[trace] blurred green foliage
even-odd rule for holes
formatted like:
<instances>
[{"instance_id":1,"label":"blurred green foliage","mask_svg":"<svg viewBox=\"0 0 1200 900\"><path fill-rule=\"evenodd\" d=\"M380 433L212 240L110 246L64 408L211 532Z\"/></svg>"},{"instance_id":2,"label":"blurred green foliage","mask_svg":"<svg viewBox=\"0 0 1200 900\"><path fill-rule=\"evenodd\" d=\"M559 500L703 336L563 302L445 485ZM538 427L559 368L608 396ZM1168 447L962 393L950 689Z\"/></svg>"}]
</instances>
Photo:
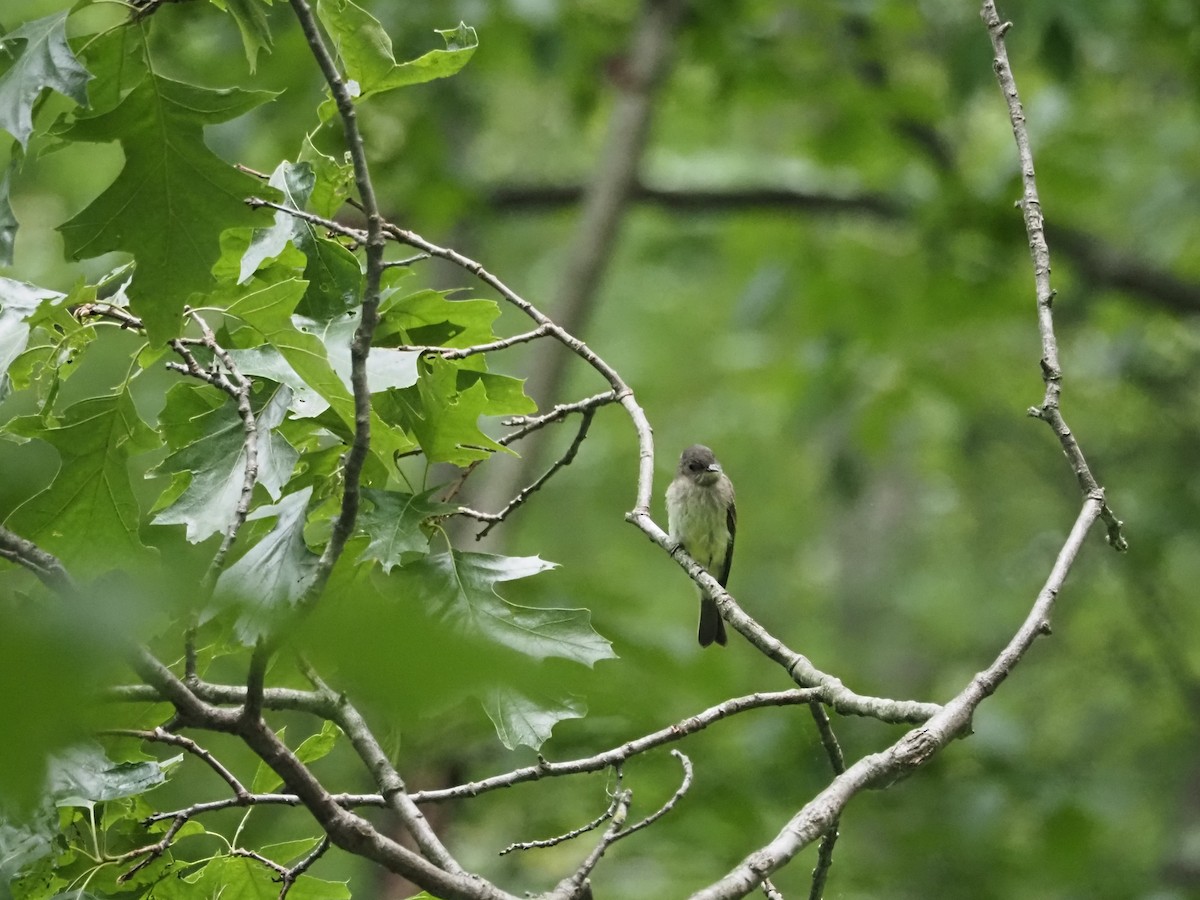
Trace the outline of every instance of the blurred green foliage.
<instances>
[{"instance_id":1,"label":"blurred green foliage","mask_svg":"<svg viewBox=\"0 0 1200 900\"><path fill-rule=\"evenodd\" d=\"M730 589L751 615L861 693L944 701L991 660L1025 615L1081 502L1053 435L1024 411L1042 399L1031 270L1019 213L1016 155L976 4L946 0L696 2L684 26L641 171L648 188L726 196L691 208L644 201L631 208L585 339L631 383L655 427L660 497L679 449L697 440L713 446L738 487L740 533ZM1050 240L1065 383L1064 412L1127 528L1132 549L1118 558L1094 535L1061 595L1053 629L977 716L974 733L910 780L856 799L844 817L828 897L1177 898L1200 896L1200 606L1193 601L1200 568L1200 328L1200 153L1200 8L1188 0L1002 3L1014 71L1025 102ZM361 116L387 217L473 255L552 315L574 210L543 198L544 188L581 185L593 171L635 5L631 0L374 4L402 59L426 52L434 29L472 24L480 45L461 75L374 99ZM633 432L618 410L603 411L579 457L501 529L507 553L556 561L558 571L505 589L534 606L585 607L618 656L588 671L531 675L587 699L587 717L561 722L543 752L557 760L588 754L690 715L731 695L786 686L782 674L735 638L724 651L694 647L694 595L679 569L624 522L637 465ZM692 793L655 827L612 849L594 877L598 897L680 896L711 881L772 835L828 778L828 765L806 712L766 709L723 722L685 744L698 773ZM532 759L499 747L485 720L448 700L430 710L403 696L448 676L444 661L381 611L380 618L331 626L329 659L365 695L413 788L493 774ZM149 38L164 73L208 86L284 91L236 123L207 131L214 152L265 172L297 153L298 136L313 127L320 82L285 3L265 9L275 41L250 79L237 26L201 2L162 7ZM565 832L606 806L602 776L526 785L446 810L448 840L463 862L516 890L544 888L584 853L574 845L495 858L506 844ZM113 180L122 156L112 144L57 148L34 140L12 187L17 263L2 274L63 291L108 269L112 258L66 266L54 227L78 213ZM27 446L0 444L0 516L48 480L47 463ZM676 788L679 767L663 752L628 766L636 816L650 812ZM834 718L850 759L892 743L897 727ZM62 385L63 398L86 399L91 384L129 366L127 348ZM45 660L4 652L3 685L44 677ZM0 12L6 28L61 8L58 0L18 0ZM76 634L63 629L55 639L83 671L110 673ZM812 850L774 879L786 897L806 894ZM744 194L762 186L841 202L757 204ZM415 276L438 288L466 286L466 274L429 264ZM116 586L96 599L129 604L131 620L156 622ZM49 122L70 104L50 94L36 114ZM522 378L520 349L489 363ZM353 865L330 858L318 875L344 878ZM580 369L569 397L602 387ZM166 788L179 803L196 798L179 778ZM370 895L373 875L354 870L356 893ZM81 703L77 689L61 688L63 710ZM345 790L366 789L346 761ZM497 332L526 327L506 311ZM456 670L453 678L476 683L486 672ZM314 140L330 153L337 137L321 131ZM7 402L0 418L34 412Z\"/></svg>"}]
</instances>

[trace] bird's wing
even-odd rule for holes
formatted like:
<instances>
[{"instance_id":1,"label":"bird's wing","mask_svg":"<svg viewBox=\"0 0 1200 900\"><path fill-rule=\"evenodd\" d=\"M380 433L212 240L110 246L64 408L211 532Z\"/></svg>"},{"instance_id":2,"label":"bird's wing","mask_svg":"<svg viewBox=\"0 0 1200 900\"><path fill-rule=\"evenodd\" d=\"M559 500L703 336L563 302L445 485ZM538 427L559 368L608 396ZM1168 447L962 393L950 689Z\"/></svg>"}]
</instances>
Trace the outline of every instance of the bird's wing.
<instances>
[{"instance_id":1,"label":"bird's wing","mask_svg":"<svg viewBox=\"0 0 1200 900\"><path fill-rule=\"evenodd\" d=\"M735 541L736 525L736 504L731 500L727 512L727 525L729 536L724 559L718 577L718 581L722 587L726 587L731 569Z\"/></svg>"}]
</instances>

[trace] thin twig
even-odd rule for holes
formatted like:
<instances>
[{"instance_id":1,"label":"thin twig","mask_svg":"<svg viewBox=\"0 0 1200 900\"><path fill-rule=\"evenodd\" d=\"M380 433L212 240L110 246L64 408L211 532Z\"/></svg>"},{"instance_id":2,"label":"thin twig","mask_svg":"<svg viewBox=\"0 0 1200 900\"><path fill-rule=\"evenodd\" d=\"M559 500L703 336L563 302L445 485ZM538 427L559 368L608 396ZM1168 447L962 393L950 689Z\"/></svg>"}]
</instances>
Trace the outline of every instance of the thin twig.
<instances>
[{"instance_id":1,"label":"thin twig","mask_svg":"<svg viewBox=\"0 0 1200 900\"><path fill-rule=\"evenodd\" d=\"M301 799L295 793L248 793L243 796L228 797L218 800L198 802L176 810L153 813L143 821L147 824L180 817L191 818L207 813L229 809L257 806L279 805L295 807L301 805ZM388 804L381 794L342 794L330 794L333 801L346 808L365 807L384 807Z\"/></svg>"},{"instance_id":2,"label":"thin twig","mask_svg":"<svg viewBox=\"0 0 1200 900\"><path fill-rule=\"evenodd\" d=\"M81 319L94 316L114 319L119 323L122 329L144 331L143 320L122 307L107 303L99 302L88 302L75 307L70 311L77 319Z\"/></svg>"},{"instance_id":3,"label":"thin twig","mask_svg":"<svg viewBox=\"0 0 1200 900\"><path fill-rule=\"evenodd\" d=\"M486 519L487 524L476 534L476 540L480 540L488 534L493 527L502 522L536 492L557 472L572 462L586 437L595 413L595 407L583 411L579 428L574 439L564 454L545 472L531 484L521 490L502 510ZM478 518L479 513L469 513Z\"/></svg>"},{"instance_id":4,"label":"thin twig","mask_svg":"<svg viewBox=\"0 0 1200 900\"><path fill-rule=\"evenodd\" d=\"M311 852L284 873L281 880L283 884L277 900L284 900L294 884L331 846L331 841L326 834Z\"/></svg>"},{"instance_id":5,"label":"thin twig","mask_svg":"<svg viewBox=\"0 0 1200 900\"><path fill-rule=\"evenodd\" d=\"M518 850L543 849L559 845L594 830L606 821L610 820L616 815L618 808L622 803L625 792L617 791L613 796L607 809L592 821L569 831L551 838L510 844L497 854L502 856Z\"/></svg>"},{"instance_id":6,"label":"thin twig","mask_svg":"<svg viewBox=\"0 0 1200 900\"><path fill-rule=\"evenodd\" d=\"M956 738L969 732L974 710L1008 677L1038 637L1048 633L1051 614L1063 584L1091 528L1099 517L1102 500L1098 497L1087 498L1024 622L989 667L975 675L963 690L920 727L914 728L887 749L860 758L799 810L771 841L752 853L718 881L693 894L693 900L715 900L744 895L761 883L762 879L786 865L800 851L826 834L851 800L863 790L891 783L922 767Z\"/></svg>"},{"instance_id":7,"label":"thin twig","mask_svg":"<svg viewBox=\"0 0 1200 900\"><path fill-rule=\"evenodd\" d=\"M353 166L358 194L367 222L364 244L366 259L364 287L359 325L351 342L351 378L355 415L354 436L342 467L342 504L323 552L317 564L314 578L301 602L307 604L320 595L354 528L359 508L362 469L370 449L370 391L367 378L366 364L377 324L385 241L383 223L369 169L352 93L339 72L322 36L315 16L307 0L291 0L291 4L311 51L329 87L342 122L345 143ZM255 653L269 653L272 648L268 643Z\"/></svg>"},{"instance_id":8,"label":"thin twig","mask_svg":"<svg viewBox=\"0 0 1200 900\"><path fill-rule=\"evenodd\" d=\"M488 343L461 348L420 345L403 345L393 348L400 351L436 354L447 360L461 359L478 354L498 351L543 337L549 333L547 328L540 326L532 330Z\"/></svg>"},{"instance_id":9,"label":"thin twig","mask_svg":"<svg viewBox=\"0 0 1200 900\"><path fill-rule=\"evenodd\" d=\"M245 462L243 470L243 482L232 521L226 529L223 539L202 580L202 586L206 594L213 589L240 530L249 514L253 493L258 477L258 427L251 403L253 382L241 372L229 353L218 343L212 330L202 316L193 308L187 312L200 328L203 342L220 362L228 374L219 386L234 398L244 432L243 451Z\"/></svg>"},{"instance_id":10,"label":"thin twig","mask_svg":"<svg viewBox=\"0 0 1200 900\"><path fill-rule=\"evenodd\" d=\"M212 753L188 737L170 732L160 727L151 730L123 729L111 729L98 732L101 734L137 738L143 741L161 743L179 747L203 761L230 786L239 801L244 801L251 796L249 792L229 769L224 766ZM155 817L151 816L147 821L154 821ZM167 818L166 815L157 818Z\"/></svg>"},{"instance_id":11,"label":"thin twig","mask_svg":"<svg viewBox=\"0 0 1200 900\"><path fill-rule=\"evenodd\" d=\"M725 718L758 708L807 704L817 697L818 691L795 689L787 691L759 693L733 698L666 727L595 755L564 762L550 762L542 758L534 765L522 767L507 773L449 788L412 793L413 801L420 803L432 803L477 796L486 792L544 778L594 772L618 766L630 759L649 750L675 742L700 731Z\"/></svg>"},{"instance_id":12,"label":"thin twig","mask_svg":"<svg viewBox=\"0 0 1200 900\"><path fill-rule=\"evenodd\" d=\"M655 812L628 828L624 826L632 798L632 790L618 791L614 799L614 810L611 823L597 844L572 875L559 884L559 890L566 888L568 897L576 896L599 861L613 844L651 825L674 808L690 788L693 781L693 769L690 759L679 750L673 749L669 752L679 761L683 769L683 777L680 785L671 797Z\"/></svg>"},{"instance_id":13,"label":"thin twig","mask_svg":"<svg viewBox=\"0 0 1200 900\"><path fill-rule=\"evenodd\" d=\"M833 851L839 836L839 819L835 818L822 839L818 851L817 863L812 873L809 900L822 900L833 860ZM810 710L835 777L845 772L845 764L842 749L834 731L828 713L820 703L809 703Z\"/></svg>"},{"instance_id":14,"label":"thin twig","mask_svg":"<svg viewBox=\"0 0 1200 900\"><path fill-rule=\"evenodd\" d=\"M424 253L420 253L400 260L388 261L383 263L384 268L390 268L409 267L419 262L429 259L429 255Z\"/></svg>"},{"instance_id":15,"label":"thin twig","mask_svg":"<svg viewBox=\"0 0 1200 900\"><path fill-rule=\"evenodd\" d=\"M1020 202L1032 257L1037 300L1037 315L1042 347L1041 369L1046 391L1041 406L1029 408L1029 415L1044 420L1056 435L1071 465L1084 496L1091 496L1101 489L1086 460L1079 444L1063 418L1060 407L1063 378L1053 320L1052 306L1056 293L1050 282L1051 269L1049 249L1045 237L1044 219L1036 182L1031 146L1025 116L1007 54L1005 36L1012 22L1002 22L998 15L994 0L983 0L981 15L989 34L994 52L994 70L1007 105L1018 154L1024 192ZM1119 552L1129 546L1123 534L1123 524L1104 501L1100 515L1106 525L1108 542Z\"/></svg>"},{"instance_id":16,"label":"thin twig","mask_svg":"<svg viewBox=\"0 0 1200 900\"><path fill-rule=\"evenodd\" d=\"M499 438L497 442L502 446L508 446L529 434L552 423L560 421L572 414L585 412L617 401L617 395L612 391L606 391L578 401L557 405L546 413L536 416L517 416L502 420L501 424L507 427L517 427L516 431L510 432ZM467 466L442 497L442 502L449 502L458 494L467 479L481 461L477 460Z\"/></svg>"},{"instance_id":17,"label":"thin twig","mask_svg":"<svg viewBox=\"0 0 1200 900\"><path fill-rule=\"evenodd\" d=\"M236 847L229 851L230 855L240 857L251 859L270 869L280 876L278 880L282 880L288 870L286 867L270 859L255 851L240 847Z\"/></svg>"},{"instance_id":18,"label":"thin twig","mask_svg":"<svg viewBox=\"0 0 1200 900\"><path fill-rule=\"evenodd\" d=\"M674 793L660 808L650 815L619 833L615 839L621 839L648 827L674 808L690 788L693 781L693 769L690 759L678 749L672 749L669 753L679 761L683 769L683 778L679 786Z\"/></svg>"},{"instance_id":19,"label":"thin twig","mask_svg":"<svg viewBox=\"0 0 1200 900\"><path fill-rule=\"evenodd\" d=\"M344 695L336 692L324 682L312 666L302 658L299 662L302 673L325 699L331 713L331 718L344 732L380 790L388 805L408 831L425 858L448 872L459 873L464 871L438 837L410 794L402 777L390 761L362 716Z\"/></svg>"}]
</instances>

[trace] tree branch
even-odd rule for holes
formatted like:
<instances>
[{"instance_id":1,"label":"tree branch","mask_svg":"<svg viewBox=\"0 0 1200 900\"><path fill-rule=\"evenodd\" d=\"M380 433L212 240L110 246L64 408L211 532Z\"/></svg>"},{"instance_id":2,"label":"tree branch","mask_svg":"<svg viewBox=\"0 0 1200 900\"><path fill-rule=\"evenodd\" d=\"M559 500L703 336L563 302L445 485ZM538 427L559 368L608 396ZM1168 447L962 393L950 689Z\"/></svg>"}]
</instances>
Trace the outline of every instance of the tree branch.
<instances>
[{"instance_id":1,"label":"tree branch","mask_svg":"<svg viewBox=\"0 0 1200 900\"><path fill-rule=\"evenodd\" d=\"M351 382L355 412L354 436L342 468L343 491L341 508L316 568L315 576L301 603L311 602L322 592L332 570L353 530L359 510L361 473L370 448L370 398L366 365L378 319L381 277L384 266L385 239L382 220L368 166L363 140L351 91L341 76L320 32L316 19L307 0L291 0L291 4L312 53L329 87L342 121L345 142L354 170L356 187L367 223L364 243L366 259L365 279L360 321L351 344Z\"/></svg>"},{"instance_id":2,"label":"tree branch","mask_svg":"<svg viewBox=\"0 0 1200 900\"><path fill-rule=\"evenodd\" d=\"M476 535L476 540L480 540L488 534L494 526L502 522L540 488L557 472L573 461L582 443L586 439L595 411L595 407L584 410L580 424L574 439L562 456L553 463L550 468L529 485L521 489L517 494L502 510L494 514L483 514L461 507L459 512L481 520L487 523Z\"/></svg>"},{"instance_id":3,"label":"tree branch","mask_svg":"<svg viewBox=\"0 0 1200 900\"><path fill-rule=\"evenodd\" d=\"M1032 256L1037 300L1038 325L1042 344L1041 370L1046 389L1042 405L1029 410L1030 415L1044 420L1055 433L1073 469L1083 495L1093 497L1101 488L1086 461L1079 445L1060 412L1062 374L1053 322L1052 304L1056 293L1050 283L1051 268L1049 250L1045 237L1044 221L1036 183L1031 147L1023 109L1009 62L1004 38L1011 24L1000 20L993 0L984 0L981 15L989 33L995 57L993 67L1006 102L1017 148L1023 186L1023 195L1020 201ZM1122 523L1102 499L1101 517L1106 524L1108 542L1119 552L1128 548L1122 529Z\"/></svg>"},{"instance_id":4,"label":"tree branch","mask_svg":"<svg viewBox=\"0 0 1200 900\"><path fill-rule=\"evenodd\" d=\"M678 741L732 715L758 708L809 703L816 698L817 691L794 689L780 692L762 692L731 699L653 733L631 740L619 746L592 756L569 761L556 763L541 758L537 764L520 768L504 774L449 788L417 792L412 795L415 802L428 803L474 797L487 792L545 778L593 772L620 765L631 758L652 749Z\"/></svg>"},{"instance_id":5,"label":"tree branch","mask_svg":"<svg viewBox=\"0 0 1200 900\"><path fill-rule=\"evenodd\" d=\"M1021 627L989 667L975 676L962 691L921 726L910 731L886 750L862 757L795 814L774 839L750 855L722 879L692 895L692 900L726 900L748 894L767 876L786 865L796 854L830 830L852 798L862 791L874 787L885 787L923 766L954 739L969 732L974 710L1001 685L1039 635L1048 634L1051 612L1066 577L1090 529L1100 515L1102 501L1096 496L1087 499L1051 570Z\"/></svg>"},{"instance_id":6,"label":"tree branch","mask_svg":"<svg viewBox=\"0 0 1200 900\"><path fill-rule=\"evenodd\" d=\"M73 580L68 572L57 557L43 550L33 542L23 538L0 524L0 557L28 569L45 585L58 594L71 597L75 596L77 590Z\"/></svg>"},{"instance_id":7,"label":"tree branch","mask_svg":"<svg viewBox=\"0 0 1200 900\"><path fill-rule=\"evenodd\" d=\"M444 870L454 873L463 873L462 868L439 839L410 795L401 776L391 763L361 715L343 694L336 693L322 680L311 666L301 661L302 671L329 705L336 724L343 730L379 788L388 805L411 835L424 856Z\"/></svg>"}]
</instances>

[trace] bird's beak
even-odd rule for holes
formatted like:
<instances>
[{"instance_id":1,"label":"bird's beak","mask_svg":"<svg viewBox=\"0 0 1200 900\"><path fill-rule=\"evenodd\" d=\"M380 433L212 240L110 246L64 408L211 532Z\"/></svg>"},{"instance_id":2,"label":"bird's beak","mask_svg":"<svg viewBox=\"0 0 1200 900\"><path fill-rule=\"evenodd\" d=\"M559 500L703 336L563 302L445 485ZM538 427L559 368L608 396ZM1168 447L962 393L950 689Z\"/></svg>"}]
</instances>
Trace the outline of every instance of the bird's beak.
<instances>
[{"instance_id":1,"label":"bird's beak","mask_svg":"<svg viewBox=\"0 0 1200 900\"><path fill-rule=\"evenodd\" d=\"M723 471L721 466L717 463L713 463L708 466L706 470L709 472L720 473Z\"/></svg>"}]
</instances>

